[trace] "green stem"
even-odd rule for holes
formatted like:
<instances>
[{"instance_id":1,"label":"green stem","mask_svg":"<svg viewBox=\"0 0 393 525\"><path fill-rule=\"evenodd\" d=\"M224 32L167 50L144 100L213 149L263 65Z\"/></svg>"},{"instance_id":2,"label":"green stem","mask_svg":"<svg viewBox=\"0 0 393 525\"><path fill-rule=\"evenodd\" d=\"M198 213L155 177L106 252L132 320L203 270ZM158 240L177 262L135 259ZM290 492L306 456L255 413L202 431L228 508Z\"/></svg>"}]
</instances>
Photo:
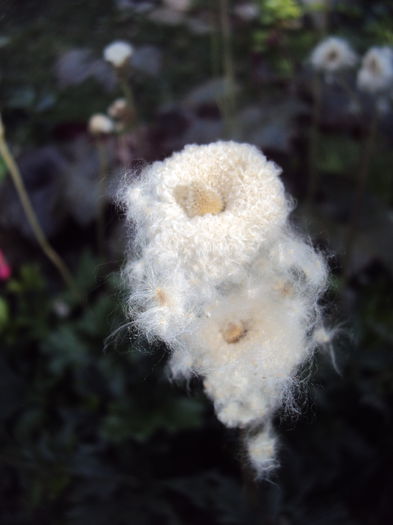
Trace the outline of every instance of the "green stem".
<instances>
[{"instance_id":1,"label":"green stem","mask_svg":"<svg viewBox=\"0 0 393 525\"><path fill-rule=\"evenodd\" d=\"M105 197L107 185L108 163L107 152L102 140L99 136L96 141L99 163L98 197L97 233L97 242L99 253L103 258L105 254Z\"/></svg>"},{"instance_id":2,"label":"green stem","mask_svg":"<svg viewBox=\"0 0 393 525\"><path fill-rule=\"evenodd\" d=\"M308 178L306 196L306 207L309 208L312 206L317 186L318 180L317 158L318 154L319 124L321 108L322 89L321 80L318 74L316 74L313 79L313 93L314 97L313 104L309 139L308 160Z\"/></svg>"},{"instance_id":3,"label":"green stem","mask_svg":"<svg viewBox=\"0 0 393 525\"><path fill-rule=\"evenodd\" d=\"M136 124L138 117L135 104L135 100L132 89L128 80L126 71L123 67L116 70L119 83L122 90L125 98L129 107L134 115L134 124Z\"/></svg>"},{"instance_id":4,"label":"green stem","mask_svg":"<svg viewBox=\"0 0 393 525\"><path fill-rule=\"evenodd\" d=\"M369 173L369 169L372 156L374 149L378 126L378 113L376 107L374 109L368 133L365 138L363 147L362 148L361 163L359 167L354 199L348 229L345 246L345 255L343 267L344 283L345 284L349 276L351 259L352 259L353 249L356 238L359 217Z\"/></svg>"},{"instance_id":5,"label":"green stem","mask_svg":"<svg viewBox=\"0 0 393 525\"><path fill-rule=\"evenodd\" d=\"M235 100L235 88L234 67L231 50L231 28L229 14L229 7L228 0L220 0L219 6L220 8L220 24L222 39L223 65L223 69L225 81L225 92L222 105L223 109L225 125L225 133L228 138L234 135L236 127L235 116L235 109L236 105Z\"/></svg>"},{"instance_id":6,"label":"green stem","mask_svg":"<svg viewBox=\"0 0 393 525\"><path fill-rule=\"evenodd\" d=\"M3 124L0 116L0 154L4 161L8 169L14 184L27 219L30 225L38 243L45 254L57 269L65 282L79 298L80 295L71 273L63 260L52 247L48 241L39 223L36 215L25 187L18 167L6 142Z\"/></svg>"}]
</instances>

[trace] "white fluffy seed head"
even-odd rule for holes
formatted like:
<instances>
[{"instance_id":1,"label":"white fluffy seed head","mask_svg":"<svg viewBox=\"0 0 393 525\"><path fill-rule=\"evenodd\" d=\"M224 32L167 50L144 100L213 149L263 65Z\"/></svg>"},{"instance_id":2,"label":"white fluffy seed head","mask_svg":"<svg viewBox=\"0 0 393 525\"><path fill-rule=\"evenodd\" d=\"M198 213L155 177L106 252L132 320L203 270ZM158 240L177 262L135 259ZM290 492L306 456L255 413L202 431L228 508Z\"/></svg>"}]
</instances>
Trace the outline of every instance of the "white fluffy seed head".
<instances>
[{"instance_id":1,"label":"white fluffy seed head","mask_svg":"<svg viewBox=\"0 0 393 525\"><path fill-rule=\"evenodd\" d=\"M327 271L323 258L288 225L289 204L279 177L280 169L252 145L221 141L203 146L192 145L162 161L145 168L134 183L122 189L122 199L128 220L133 223L130 259L123 273L130 290L128 308L137 328L150 339L159 338L171 349L170 370L173 377L201 376L206 394L212 399L219 420L228 427L254 428L263 424L265 429L249 438L247 443L249 460L259 476L275 466L275 441L269 428L269 422L280 405L291 406L291 395L300 365L309 358L322 337L315 328L321 326L321 314L318 300L326 285Z\"/></svg>"},{"instance_id":2,"label":"white fluffy seed head","mask_svg":"<svg viewBox=\"0 0 393 525\"><path fill-rule=\"evenodd\" d=\"M93 136L97 136L109 134L114 131L114 125L112 120L103 114L95 114L90 117L88 124L88 130Z\"/></svg>"},{"instance_id":3,"label":"white fluffy seed head","mask_svg":"<svg viewBox=\"0 0 393 525\"><path fill-rule=\"evenodd\" d=\"M327 73L335 73L341 70L353 67L357 61L357 57L355 53L349 45L344 39L336 37L329 37L317 45L312 52L310 59L311 64L314 69Z\"/></svg>"},{"instance_id":4,"label":"white fluffy seed head","mask_svg":"<svg viewBox=\"0 0 393 525\"><path fill-rule=\"evenodd\" d=\"M253 259L261 244L269 242L285 224L289 211L289 207L279 175L281 170L255 147L247 144L221 141L207 145L190 145L162 162L156 162L144 170L138 181L124 192L124 198L129 217L137 224L138 240L148 245L148 251L152 258L159 258L170 266L176 261L184 268L185 274L203 282L218 283L225 277L236 274L245 264Z\"/></svg>"},{"instance_id":5,"label":"white fluffy seed head","mask_svg":"<svg viewBox=\"0 0 393 525\"><path fill-rule=\"evenodd\" d=\"M103 52L104 59L111 64L116 68L120 68L126 65L129 61L134 53L134 49L132 45L128 42L118 40L120 41L115 41L110 44L106 46Z\"/></svg>"},{"instance_id":6,"label":"white fluffy seed head","mask_svg":"<svg viewBox=\"0 0 393 525\"><path fill-rule=\"evenodd\" d=\"M372 47L365 55L362 60L361 68L358 72L357 81L357 85L360 90L369 92L374 94L391 91L393 87L393 50L389 47Z\"/></svg>"},{"instance_id":7,"label":"white fluffy seed head","mask_svg":"<svg viewBox=\"0 0 393 525\"><path fill-rule=\"evenodd\" d=\"M290 396L297 368L311 353L315 345L314 339L306 336L317 320L317 316L312 314L312 305L317 299L317 293L308 291L301 294L294 291L292 295L276 291L273 281L260 284L244 285L244 289L223 297L217 296L213 302L204 305L203 314L195 317L184 336L185 346L193 349L193 371L205 378L204 385L206 393L213 399L219 419L229 427L240 427L260 421L271 415L284 400L290 405ZM172 366L177 366L173 360Z\"/></svg>"}]
</instances>

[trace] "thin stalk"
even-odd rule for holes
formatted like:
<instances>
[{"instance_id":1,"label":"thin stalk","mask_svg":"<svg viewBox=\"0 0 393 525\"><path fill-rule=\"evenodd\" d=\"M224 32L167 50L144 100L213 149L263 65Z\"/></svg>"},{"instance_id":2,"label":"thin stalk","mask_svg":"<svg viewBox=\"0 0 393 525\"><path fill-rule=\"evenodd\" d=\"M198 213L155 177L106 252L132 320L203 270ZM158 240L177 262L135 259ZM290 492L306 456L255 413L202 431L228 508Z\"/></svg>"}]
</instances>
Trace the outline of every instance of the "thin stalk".
<instances>
[{"instance_id":1,"label":"thin stalk","mask_svg":"<svg viewBox=\"0 0 393 525\"><path fill-rule=\"evenodd\" d=\"M330 25L332 12L333 12L333 4L332 0L326 0L325 9L325 22L322 29L322 37L325 37L329 32Z\"/></svg>"},{"instance_id":2,"label":"thin stalk","mask_svg":"<svg viewBox=\"0 0 393 525\"><path fill-rule=\"evenodd\" d=\"M322 88L321 79L318 74L315 74L313 80L313 93L314 97L312 111L310 133L309 138L308 161L308 177L306 195L306 207L308 208L312 206L317 186L318 180L317 158L318 154L319 124L321 110Z\"/></svg>"},{"instance_id":3,"label":"thin stalk","mask_svg":"<svg viewBox=\"0 0 393 525\"><path fill-rule=\"evenodd\" d=\"M79 292L70 271L64 261L52 247L46 237L40 225L23 182L19 169L6 142L4 129L0 116L0 154L6 165L13 181L25 214L38 243L45 254L57 269L65 282L78 297Z\"/></svg>"},{"instance_id":4,"label":"thin stalk","mask_svg":"<svg viewBox=\"0 0 393 525\"><path fill-rule=\"evenodd\" d=\"M102 257L105 255L105 196L107 184L108 162L107 152L104 144L102 138L98 137L96 141L97 150L98 154L99 166L98 195L98 203L97 226L97 244L99 252Z\"/></svg>"},{"instance_id":5,"label":"thin stalk","mask_svg":"<svg viewBox=\"0 0 393 525\"><path fill-rule=\"evenodd\" d=\"M377 108L374 109L368 132L365 138L362 150L361 161L359 168L356 184L355 194L349 223L345 247L345 255L343 267L344 284L348 279L354 244L356 239L359 217L369 173L369 169L372 156L374 150L378 126L378 115Z\"/></svg>"},{"instance_id":6,"label":"thin stalk","mask_svg":"<svg viewBox=\"0 0 393 525\"><path fill-rule=\"evenodd\" d=\"M229 15L229 7L228 0L220 0L219 6L220 8L220 24L222 39L223 65L223 69L225 81L225 93L223 103L226 136L230 137L233 136L236 127L235 118L235 88L234 67L231 49L231 27Z\"/></svg>"},{"instance_id":7,"label":"thin stalk","mask_svg":"<svg viewBox=\"0 0 393 525\"><path fill-rule=\"evenodd\" d=\"M211 69L213 78L219 77L221 64L220 57L220 37L218 31L212 29L210 40L210 51ZM218 24L217 19L217 13L215 7L213 7L210 13L211 22L212 28L216 28Z\"/></svg>"},{"instance_id":8,"label":"thin stalk","mask_svg":"<svg viewBox=\"0 0 393 525\"><path fill-rule=\"evenodd\" d=\"M122 68L119 68L116 70L119 83L122 90L125 98L129 107L132 111L134 115L134 122L137 123L137 115L135 103L135 100L132 89L128 80L127 75L126 69Z\"/></svg>"}]
</instances>

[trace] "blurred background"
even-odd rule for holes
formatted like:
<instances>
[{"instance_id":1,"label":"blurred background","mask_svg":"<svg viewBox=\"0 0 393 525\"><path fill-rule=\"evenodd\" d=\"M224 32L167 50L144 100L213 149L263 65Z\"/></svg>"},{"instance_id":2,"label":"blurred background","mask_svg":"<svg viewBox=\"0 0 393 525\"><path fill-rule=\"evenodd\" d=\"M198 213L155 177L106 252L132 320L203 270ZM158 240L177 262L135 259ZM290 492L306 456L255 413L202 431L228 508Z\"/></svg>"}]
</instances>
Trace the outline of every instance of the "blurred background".
<instances>
[{"instance_id":1,"label":"blurred background","mask_svg":"<svg viewBox=\"0 0 393 525\"><path fill-rule=\"evenodd\" d=\"M393 378L392 241L393 163L393 5L383 0L56 0L0 0L0 108L3 125L0 138L0 517L1 524L194 524L339 525L392 523L393 472L392 424ZM147 162L164 158L188 143L207 143L222 138L251 142L283 168L283 181L297 204L292 219L328 257L331 272L330 287L324 299L329 330L318 355L307 367L308 385L299 397L300 415L287 417L277 413L281 468L267 481L254 483L245 467L239 434L220 425L197 379L187 386L169 382L166 375L167 349L149 345L131 330L124 312L126 294L120 278L128 234L116 202L116 190L126 171L131 180ZM377 52L363 58L376 45Z\"/></svg>"}]
</instances>

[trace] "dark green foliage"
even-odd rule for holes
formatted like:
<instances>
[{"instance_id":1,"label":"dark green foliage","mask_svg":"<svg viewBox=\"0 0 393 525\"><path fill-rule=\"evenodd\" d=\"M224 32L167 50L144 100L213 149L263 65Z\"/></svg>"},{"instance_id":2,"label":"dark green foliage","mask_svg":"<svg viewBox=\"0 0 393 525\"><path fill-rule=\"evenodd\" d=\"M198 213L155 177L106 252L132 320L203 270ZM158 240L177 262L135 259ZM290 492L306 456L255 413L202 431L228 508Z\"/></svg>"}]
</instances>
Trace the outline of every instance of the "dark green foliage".
<instances>
[{"instance_id":1,"label":"dark green foliage","mask_svg":"<svg viewBox=\"0 0 393 525\"><path fill-rule=\"evenodd\" d=\"M280 452L281 469L268 481L254 483L245 463L239 433L225 430L216 419L197 379L180 386L168 380L166 373L167 349L158 343L150 345L133 331L123 312L126 291L121 289L118 260L103 263L94 256L94 225L76 225L69 217L53 240L70 264L84 303L62 288L33 245L4 229L8 244L0 237L0 250L14 252L16 262L11 280L0 284L0 525L130 525L217 525L383 525L392 523L393 461L392 443L393 363L393 317L391 224L392 184L392 111L381 117L358 227L359 242L354 255L354 269L343 287L342 266L349 216L369 121L370 101L364 101L366 110L354 115L348 111L348 93L339 86L325 86L324 99L335 104L323 108L318 126L316 165L319 176L313 209L302 209L306 194L312 97L306 59L323 32L311 23L312 10L292 0L260 0L261 16L247 25L231 14L233 55L239 108L251 106L251 118L244 126L264 128L279 120L290 138L283 151L273 146L265 153L284 167L283 181L297 200L308 231L331 255L331 287L326 302L334 326L342 324L332 351L321 351L303 375L310 378L298 400L302 416L276 419L282 445ZM69 156L69 139L82 132L92 112L103 111L121 90L106 91L94 78L61 89L55 78L54 65L61 54L75 48L90 48L93 58L100 58L103 46L116 39L127 39L137 46L154 45L162 52L162 68L156 77L133 71L132 83L140 117L149 132L147 150L135 153L138 161L160 158L172 150L171 138L177 146L193 117L208 129L220 116L215 96L191 108L182 106L183 97L221 72L222 64L213 49L217 35L218 13L215 3L197 0L193 13L215 24L212 34L191 34L186 25L162 26L129 9L119 10L111 0L32 1L6 2L1 6L0 64L1 68L0 102L9 140L17 153L57 141ZM338 35L347 37L360 54L372 45L393 44L391 2L360 0L335 3L329 26ZM108 245L112 238L112 227L119 219L114 210L107 210ZM0 158L0 192L7 174ZM262 145L261 133L255 133L255 144ZM83 176L86 165L82 162L77 175ZM81 246L91 248L80 256ZM92 145L84 155L94 155Z\"/></svg>"}]
</instances>

